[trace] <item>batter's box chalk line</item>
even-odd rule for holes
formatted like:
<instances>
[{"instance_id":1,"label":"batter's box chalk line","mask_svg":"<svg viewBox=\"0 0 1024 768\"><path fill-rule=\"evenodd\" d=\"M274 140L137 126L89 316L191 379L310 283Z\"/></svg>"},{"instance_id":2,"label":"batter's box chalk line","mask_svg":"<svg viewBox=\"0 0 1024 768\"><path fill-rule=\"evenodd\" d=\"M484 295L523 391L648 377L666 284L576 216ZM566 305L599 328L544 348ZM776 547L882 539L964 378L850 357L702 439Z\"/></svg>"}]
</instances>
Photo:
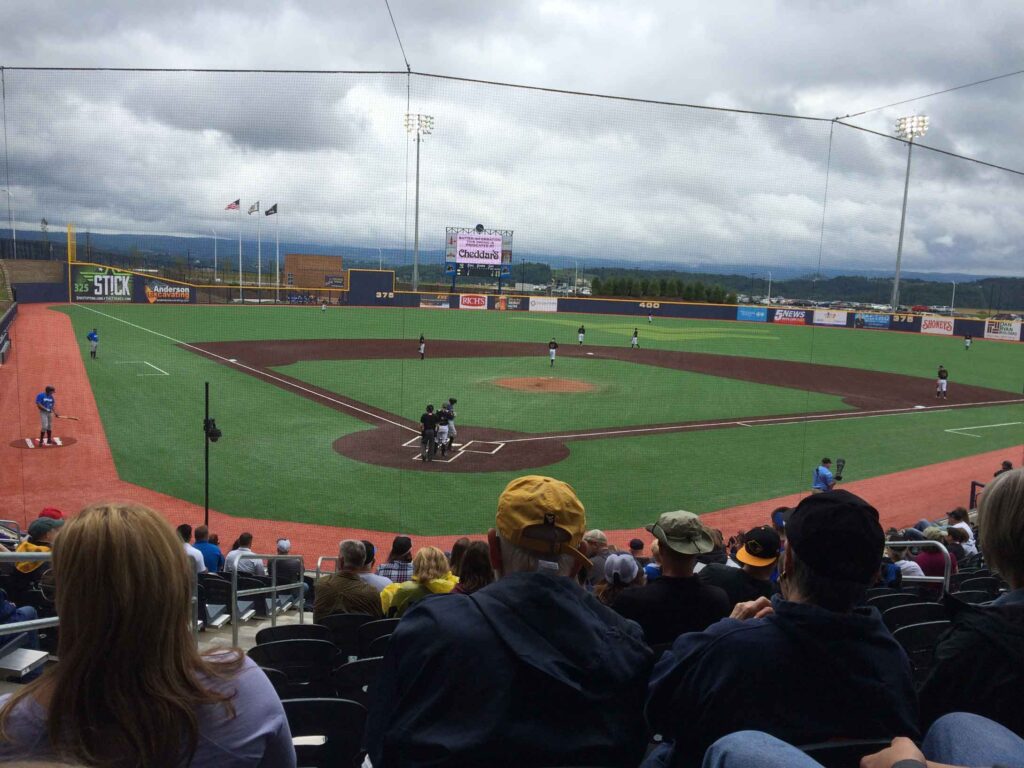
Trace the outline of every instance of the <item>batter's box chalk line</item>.
<instances>
[{"instance_id":1,"label":"batter's box chalk line","mask_svg":"<svg viewBox=\"0 0 1024 768\"><path fill-rule=\"evenodd\" d=\"M444 463L450 463L465 453L473 453L487 455L493 455L506 445L504 442L470 440L463 444L456 444L456 449L450 452L447 457L440 457L438 453L431 461L438 461ZM419 449L422 444L419 438L413 438L402 444L402 448L410 448L415 447ZM421 454L418 450L415 455L411 459L417 461L421 459ZM482 448L469 448L473 445L484 446L495 446L490 449Z\"/></svg>"}]
</instances>

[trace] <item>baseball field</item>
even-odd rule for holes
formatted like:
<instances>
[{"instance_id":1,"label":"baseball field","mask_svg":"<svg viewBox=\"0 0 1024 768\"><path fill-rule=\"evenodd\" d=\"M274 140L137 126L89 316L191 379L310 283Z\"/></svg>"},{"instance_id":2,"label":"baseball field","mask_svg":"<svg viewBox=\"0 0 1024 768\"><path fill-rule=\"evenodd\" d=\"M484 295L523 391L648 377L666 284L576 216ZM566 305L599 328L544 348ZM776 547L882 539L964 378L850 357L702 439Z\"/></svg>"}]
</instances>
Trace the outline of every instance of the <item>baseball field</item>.
<instances>
[{"instance_id":1,"label":"baseball field","mask_svg":"<svg viewBox=\"0 0 1024 768\"><path fill-rule=\"evenodd\" d=\"M701 513L805 491L820 457L846 458L846 481L857 481L1003 449L1017 462L1024 432L1024 345L980 340L967 352L959 338L852 329L744 323L548 313L366 308L77 305L40 310L68 316L101 423L74 423L77 435L103 433L120 480L195 504L203 504L203 387L210 383L211 412L224 437L211 447L210 505L226 515L428 535L480 532L492 522L496 494L510 478L531 471L554 475L574 485L587 506L588 524L607 529L636 528L663 511L682 508ZM436 405L457 397L458 448L443 461L418 461L418 419L427 403ZM949 400L936 400L934 378L939 363L950 371ZM52 382L61 398L61 370L51 370L46 381L24 382L23 398ZM99 356L90 360L86 332L99 329ZM554 337L560 346L552 367L546 345ZM640 350L629 349L633 328L639 331ZM420 333L426 338L426 358L416 354ZM587 328L583 346L576 341L580 324ZM66 413L75 406L58 398Z\"/></svg>"}]
</instances>

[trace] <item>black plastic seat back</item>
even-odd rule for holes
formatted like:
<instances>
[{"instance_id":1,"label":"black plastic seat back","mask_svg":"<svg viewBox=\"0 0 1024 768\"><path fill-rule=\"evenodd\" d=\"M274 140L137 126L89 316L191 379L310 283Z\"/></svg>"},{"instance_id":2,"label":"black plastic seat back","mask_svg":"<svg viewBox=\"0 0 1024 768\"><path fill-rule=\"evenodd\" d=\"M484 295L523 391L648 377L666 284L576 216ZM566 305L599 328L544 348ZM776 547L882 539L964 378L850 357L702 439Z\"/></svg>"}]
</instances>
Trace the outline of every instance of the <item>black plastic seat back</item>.
<instances>
[{"instance_id":1,"label":"black plastic seat back","mask_svg":"<svg viewBox=\"0 0 1024 768\"><path fill-rule=\"evenodd\" d=\"M912 665L915 684L923 682L934 663L934 652L940 637L944 634L951 624L949 620L940 620L902 626L893 632L893 637L899 642L906 652Z\"/></svg>"},{"instance_id":2,"label":"black plastic seat back","mask_svg":"<svg viewBox=\"0 0 1024 768\"><path fill-rule=\"evenodd\" d=\"M988 593L994 597L998 595L1000 586L1000 582L998 578L991 576L980 576L958 581L958 591L983 591Z\"/></svg>"},{"instance_id":3,"label":"black plastic seat back","mask_svg":"<svg viewBox=\"0 0 1024 768\"><path fill-rule=\"evenodd\" d=\"M328 629L331 636L331 640L345 657L355 657L359 655L359 639L358 630L362 625L372 622L376 619L368 614L352 613L336 613L322 618L318 623Z\"/></svg>"},{"instance_id":4,"label":"black plastic seat back","mask_svg":"<svg viewBox=\"0 0 1024 768\"><path fill-rule=\"evenodd\" d=\"M337 696L359 702L368 707L372 687L378 675L382 659L381 657L372 657L346 663L334 670L332 677Z\"/></svg>"},{"instance_id":5,"label":"black plastic seat back","mask_svg":"<svg viewBox=\"0 0 1024 768\"><path fill-rule=\"evenodd\" d=\"M262 628L256 633L255 640L257 645L284 640L309 639L322 640L331 642L331 634L327 628L316 624L293 624Z\"/></svg>"},{"instance_id":6,"label":"black plastic seat back","mask_svg":"<svg viewBox=\"0 0 1024 768\"><path fill-rule=\"evenodd\" d=\"M948 614L944 605L933 602L923 602L895 606L886 610L882 613L883 621L891 632L902 626L927 622L948 620Z\"/></svg>"},{"instance_id":7,"label":"black plastic seat back","mask_svg":"<svg viewBox=\"0 0 1024 768\"><path fill-rule=\"evenodd\" d=\"M952 596L966 603L977 604L989 602L996 597L987 591L973 590L953 592Z\"/></svg>"},{"instance_id":8,"label":"black plastic seat back","mask_svg":"<svg viewBox=\"0 0 1024 768\"><path fill-rule=\"evenodd\" d=\"M904 605L914 603L921 602L921 597L901 592L869 598L866 605L872 606L882 612L897 605Z\"/></svg>"},{"instance_id":9,"label":"black plastic seat back","mask_svg":"<svg viewBox=\"0 0 1024 768\"><path fill-rule=\"evenodd\" d=\"M366 709L360 704L350 700L331 698L302 698L282 701L292 737L323 737L324 743L316 745L296 745L297 765L307 768L356 768L362 761L362 742L366 719Z\"/></svg>"},{"instance_id":10,"label":"black plastic seat back","mask_svg":"<svg viewBox=\"0 0 1024 768\"><path fill-rule=\"evenodd\" d=\"M255 646L246 653L259 667L268 667L279 670L287 676L288 688L282 698L301 698L333 695L333 686L330 680L331 673L338 664L338 651L333 644L325 640L300 639L275 641Z\"/></svg>"},{"instance_id":11,"label":"black plastic seat back","mask_svg":"<svg viewBox=\"0 0 1024 768\"><path fill-rule=\"evenodd\" d=\"M358 654L360 658L366 658L372 656L370 652L370 644L379 637L392 634L395 630L401 619L394 618L392 619L383 619L369 622L359 627L358 632L359 650Z\"/></svg>"}]
</instances>

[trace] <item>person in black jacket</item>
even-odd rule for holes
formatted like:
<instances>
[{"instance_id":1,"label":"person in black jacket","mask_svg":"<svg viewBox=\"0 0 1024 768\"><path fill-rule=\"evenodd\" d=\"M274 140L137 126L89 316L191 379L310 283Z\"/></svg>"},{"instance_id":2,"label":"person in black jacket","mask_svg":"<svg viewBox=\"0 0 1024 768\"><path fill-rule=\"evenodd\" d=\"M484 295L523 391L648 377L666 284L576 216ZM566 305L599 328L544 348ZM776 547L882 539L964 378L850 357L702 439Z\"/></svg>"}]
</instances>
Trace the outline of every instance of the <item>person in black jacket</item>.
<instances>
[{"instance_id":1,"label":"person in black jacket","mask_svg":"<svg viewBox=\"0 0 1024 768\"><path fill-rule=\"evenodd\" d=\"M1024 686L1024 470L1018 469L1002 474L986 487L978 509L979 534L986 563L1009 584L1010 590L992 602L979 606L965 604L950 596L944 598L953 624L936 648L935 665L920 692L922 719L925 726L948 712L969 712L985 716L1024 736L1024 709L1021 705L1021 691Z\"/></svg>"}]
</instances>

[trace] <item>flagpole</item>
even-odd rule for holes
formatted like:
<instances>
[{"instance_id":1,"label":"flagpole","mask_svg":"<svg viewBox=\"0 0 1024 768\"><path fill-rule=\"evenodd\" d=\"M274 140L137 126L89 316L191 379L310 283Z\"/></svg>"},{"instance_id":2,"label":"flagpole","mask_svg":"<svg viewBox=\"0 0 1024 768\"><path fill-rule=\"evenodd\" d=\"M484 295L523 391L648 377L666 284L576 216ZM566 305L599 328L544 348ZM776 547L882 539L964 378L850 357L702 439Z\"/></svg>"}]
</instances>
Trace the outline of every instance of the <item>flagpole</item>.
<instances>
[{"instance_id":1,"label":"flagpole","mask_svg":"<svg viewBox=\"0 0 1024 768\"><path fill-rule=\"evenodd\" d=\"M258 250L257 279L257 284L258 288L262 288L261 275L262 264L261 255L260 224L260 211L257 206L257 228ZM258 291L257 299L260 304L262 301L262 294Z\"/></svg>"},{"instance_id":2,"label":"flagpole","mask_svg":"<svg viewBox=\"0 0 1024 768\"><path fill-rule=\"evenodd\" d=\"M239 267L238 275L239 289L239 299L241 305L243 302L243 293L242 284L243 266L242 243L242 235L241 202L239 202L238 210L239 216L238 241Z\"/></svg>"},{"instance_id":3,"label":"flagpole","mask_svg":"<svg viewBox=\"0 0 1024 768\"><path fill-rule=\"evenodd\" d=\"M276 295L275 301L279 303L280 299L280 278L279 280L280 266L279 239L279 212L275 211L275 223L276 245L275 273Z\"/></svg>"}]
</instances>

